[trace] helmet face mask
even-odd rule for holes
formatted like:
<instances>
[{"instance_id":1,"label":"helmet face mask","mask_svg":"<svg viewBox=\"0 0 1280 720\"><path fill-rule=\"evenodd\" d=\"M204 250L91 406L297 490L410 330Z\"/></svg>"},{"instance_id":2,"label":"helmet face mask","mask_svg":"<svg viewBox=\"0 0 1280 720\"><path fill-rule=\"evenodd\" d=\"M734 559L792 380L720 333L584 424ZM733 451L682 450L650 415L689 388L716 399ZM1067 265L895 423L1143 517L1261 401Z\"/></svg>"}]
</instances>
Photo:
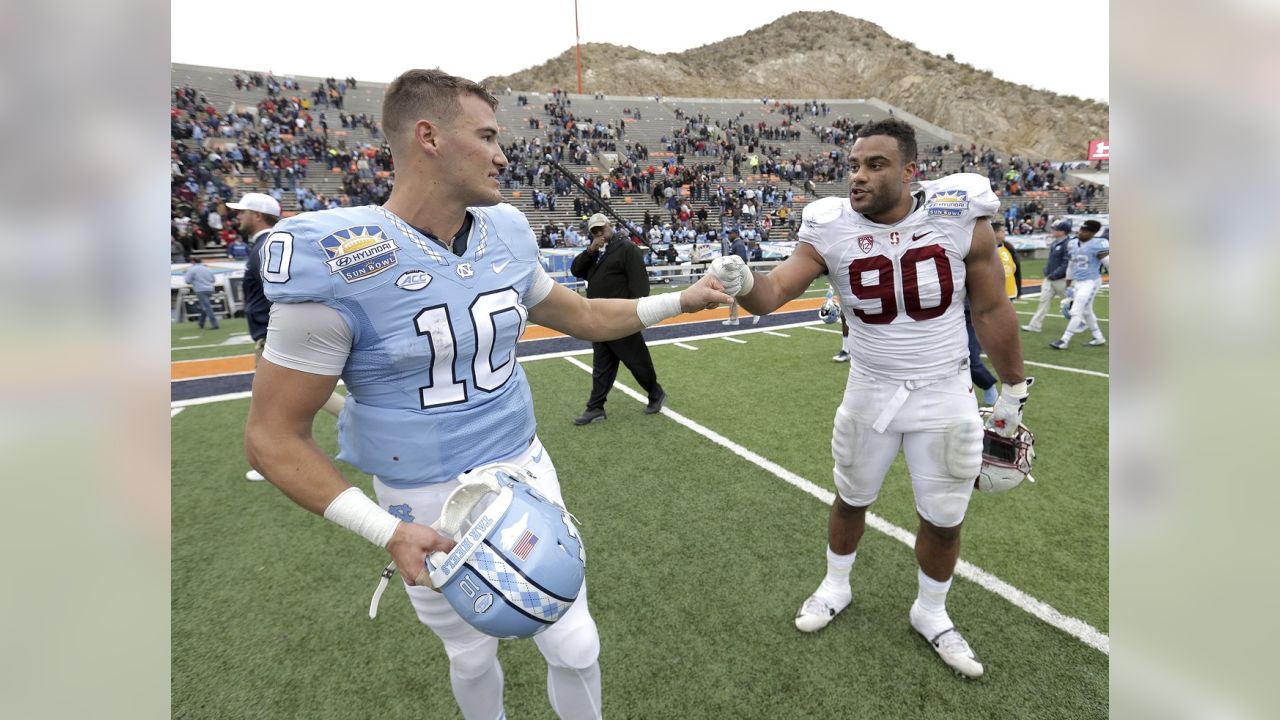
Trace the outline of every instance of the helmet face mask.
<instances>
[{"instance_id":1,"label":"helmet face mask","mask_svg":"<svg viewBox=\"0 0 1280 720\"><path fill-rule=\"evenodd\" d=\"M571 516L528 484L529 472L513 465L496 464L479 468L459 477L462 483L447 499L438 524L440 532L453 536L458 545L449 553L435 553L426 560L432 581L463 619L482 633L501 638L523 638L538 634L559 620L575 601L585 578L585 551Z\"/></svg>"},{"instance_id":2,"label":"helmet face mask","mask_svg":"<svg viewBox=\"0 0 1280 720\"><path fill-rule=\"evenodd\" d=\"M1035 453L1034 446L1035 437L1024 424L1019 426L1013 437L1002 437L990 429L984 430L981 470L975 481L975 489L985 492L1003 492L1014 488L1029 478ZM979 412L984 422L992 412L991 408L980 408Z\"/></svg>"}]
</instances>

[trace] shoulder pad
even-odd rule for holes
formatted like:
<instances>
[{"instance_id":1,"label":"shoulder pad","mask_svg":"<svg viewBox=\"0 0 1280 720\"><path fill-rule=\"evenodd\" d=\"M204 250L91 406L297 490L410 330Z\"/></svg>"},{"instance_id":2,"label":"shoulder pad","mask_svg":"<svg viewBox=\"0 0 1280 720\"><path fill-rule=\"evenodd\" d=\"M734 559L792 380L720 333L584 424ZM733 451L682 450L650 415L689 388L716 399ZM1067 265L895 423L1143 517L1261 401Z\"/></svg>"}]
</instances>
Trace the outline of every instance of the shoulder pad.
<instances>
[{"instance_id":1,"label":"shoulder pad","mask_svg":"<svg viewBox=\"0 0 1280 720\"><path fill-rule=\"evenodd\" d=\"M826 224L840 218L848 204L847 197L829 196L814 201L805 206L802 211L802 225L814 226Z\"/></svg>"},{"instance_id":2,"label":"shoulder pad","mask_svg":"<svg viewBox=\"0 0 1280 720\"><path fill-rule=\"evenodd\" d=\"M363 208L342 208L300 214L281 221L264 242L261 256L265 294L273 302L329 301L340 295L347 295L366 289L372 278L397 265L401 249L393 238L399 235L388 229L390 225L386 218Z\"/></svg>"},{"instance_id":3,"label":"shoulder pad","mask_svg":"<svg viewBox=\"0 0 1280 720\"><path fill-rule=\"evenodd\" d=\"M533 261L538 259L539 253L537 239L524 213L508 203L501 203L488 207L474 207L469 209L485 222L489 235L488 242L500 244L507 248L513 258L519 261Z\"/></svg>"},{"instance_id":4,"label":"shoulder pad","mask_svg":"<svg viewBox=\"0 0 1280 720\"><path fill-rule=\"evenodd\" d=\"M926 192L925 208L928 214L935 217L948 217L960 220L971 220L994 215L999 209L1000 201L991 189L989 180L984 176L973 173L956 173L934 181L921 182L921 186Z\"/></svg>"}]
</instances>

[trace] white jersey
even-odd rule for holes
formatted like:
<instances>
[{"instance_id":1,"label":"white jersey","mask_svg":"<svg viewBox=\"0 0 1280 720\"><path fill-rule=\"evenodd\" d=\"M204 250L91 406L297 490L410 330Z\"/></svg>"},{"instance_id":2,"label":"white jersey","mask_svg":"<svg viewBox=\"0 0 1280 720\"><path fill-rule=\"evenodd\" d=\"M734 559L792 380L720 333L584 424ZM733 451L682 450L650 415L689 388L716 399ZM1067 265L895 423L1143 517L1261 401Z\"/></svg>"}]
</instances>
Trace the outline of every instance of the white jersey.
<instances>
[{"instance_id":1,"label":"white jersey","mask_svg":"<svg viewBox=\"0 0 1280 720\"><path fill-rule=\"evenodd\" d=\"M849 323L853 366L881 379L900 381L932 379L954 375L967 367L968 339L964 321L966 259L976 221L996 213L1000 204L985 176L961 172L938 180L921 182L913 191L915 205L909 215L894 225L876 224L852 209L848 197L825 197L805 206L798 241L810 244L822 256Z\"/></svg>"}]
</instances>

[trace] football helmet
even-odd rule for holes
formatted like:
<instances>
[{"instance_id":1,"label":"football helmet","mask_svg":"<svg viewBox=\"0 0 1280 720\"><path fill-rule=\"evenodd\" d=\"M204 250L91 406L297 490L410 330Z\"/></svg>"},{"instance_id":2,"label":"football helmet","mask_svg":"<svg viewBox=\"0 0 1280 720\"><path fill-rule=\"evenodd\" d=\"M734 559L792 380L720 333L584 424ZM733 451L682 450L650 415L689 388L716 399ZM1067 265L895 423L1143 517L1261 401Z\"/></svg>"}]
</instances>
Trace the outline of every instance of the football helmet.
<instances>
[{"instance_id":1,"label":"football helmet","mask_svg":"<svg viewBox=\"0 0 1280 720\"><path fill-rule=\"evenodd\" d=\"M435 552L425 560L431 582L466 622L485 634L500 638L526 638L542 632L561 618L577 598L585 576L585 550L571 515L529 485L530 472L516 465L499 463L478 468L460 476L461 484L446 499L436 529L458 542L450 553Z\"/></svg>"},{"instance_id":2,"label":"football helmet","mask_svg":"<svg viewBox=\"0 0 1280 720\"><path fill-rule=\"evenodd\" d=\"M1034 436L1024 424L1020 424L1012 437L1002 437L992 429L984 430L981 468L975 482L975 489L986 492L1003 492L1018 486L1025 479L1035 482L1030 474L1034 457ZM984 424L992 413L992 408L983 407L978 409Z\"/></svg>"},{"instance_id":3,"label":"football helmet","mask_svg":"<svg viewBox=\"0 0 1280 720\"><path fill-rule=\"evenodd\" d=\"M833 301L829 299L822 304L818 311L818 316L825 324L832 324L838 321L841 313L837 304Z\"/></svg>"}]
</instances>

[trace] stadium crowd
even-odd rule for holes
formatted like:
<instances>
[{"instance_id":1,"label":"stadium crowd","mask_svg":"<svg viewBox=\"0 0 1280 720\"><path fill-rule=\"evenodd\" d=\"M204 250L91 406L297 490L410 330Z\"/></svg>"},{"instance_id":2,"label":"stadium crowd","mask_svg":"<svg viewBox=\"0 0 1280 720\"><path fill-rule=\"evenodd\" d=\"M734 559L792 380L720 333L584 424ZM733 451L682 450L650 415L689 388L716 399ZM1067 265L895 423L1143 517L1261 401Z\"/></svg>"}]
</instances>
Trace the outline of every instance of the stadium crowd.
<instances>
[{"instance_id":1,"label":"stadium crowd","mask_svg":"<svg viewBox=\"0 0 1280 720\"><path fill-rule=\"evenodd\" d=\"M778 123L747 120L742 112L727 121L673 107L677 124L659 139L660 150L626 140L626 125L641 118L640 108L624 108L618 121L576 115L567 92L557 89L547 94L541 117L530 115L530 127L541 135L513 137L503 148L509 162L499 178L505 190L531 188L532 209L554 211L572 195L573 216L580 219L600 210L602 204L623 196L649 197L658 208L630 229L638 242L701 242L739 229L747 240L787 239L794 234L796 201L817 197L819 183L843 182L848 172L848 149L861 125L841 116L828 120L832 108L817 100L796 104L761 98L769 113L779 115ZM220 112L197 87L174 87L171 108L172 258L187 260L197 250L234 254L235 216L225 205L244 185L256 186L283 204L287 193L301 211L384 203L391 191L393 163L376 119L368 113L346 113L342 100L357 80L327 78L308 91L295 80L257 72L239 72L232 78L237 91L266 90L266 97L253 104L234 104ZM917 179L933 179L956 171L985 174L999 196L1018 198L1005 209L1006 230L1013 235L1043 232L1052 220L1042 201L1048 191L1064 191L1067 163L1033 162L1015 155L1004 161L993 147L922 146ZM1092 214L1106 198L1106 188L1082 182L1068 192L1068 211ZM581 226L572 232L548 222L539 235L543 247L570 246L586 236ZM306 182L317 169L342 176L341 189L326 195ZM330 134L330 115L335 109L342 130L362 128L373 142L347 144L346 132ZM808 156L779 144L803 140L805 123L811 139L830 147ZM549 160L579 166L576 182L589 192L576 192L570 180L554 170ZM587 172L596 159L608 153L612 170ZM518 94L516 105L527 106L529 97Z\"/></svg>"}]
</instances>

